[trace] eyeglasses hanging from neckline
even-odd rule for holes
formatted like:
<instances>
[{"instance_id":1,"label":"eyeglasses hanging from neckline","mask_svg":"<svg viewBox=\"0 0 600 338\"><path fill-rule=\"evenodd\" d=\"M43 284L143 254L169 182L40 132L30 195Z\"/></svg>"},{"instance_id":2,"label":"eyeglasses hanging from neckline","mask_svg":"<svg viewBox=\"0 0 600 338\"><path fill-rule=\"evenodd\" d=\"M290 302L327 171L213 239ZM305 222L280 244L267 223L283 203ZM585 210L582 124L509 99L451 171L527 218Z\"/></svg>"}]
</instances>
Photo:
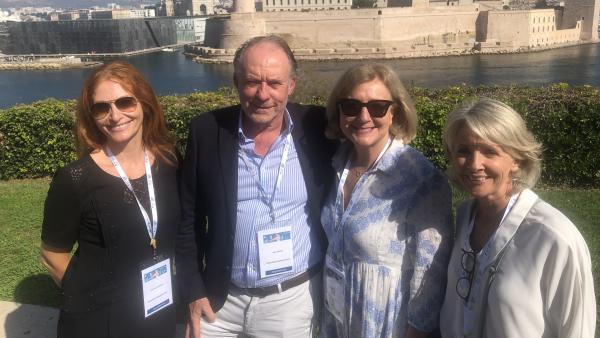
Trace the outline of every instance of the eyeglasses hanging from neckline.
<instances>
[{"instance_id":1,"label":"eyeglasses hanging from neckline","mask_svg":"<svg viewBox=\"0 0 600 338\"><path fill-rule=\"evenodd\" d=\"M461 249L463 253L461 257L461 266L463 271L467 275L461 277L457 280L456 289L458 296L466 302L467 302L470 296L473 281L475 272L476 260L477 257L475 251L468 251L464 249Z\"/></svg>"}]
</instances>

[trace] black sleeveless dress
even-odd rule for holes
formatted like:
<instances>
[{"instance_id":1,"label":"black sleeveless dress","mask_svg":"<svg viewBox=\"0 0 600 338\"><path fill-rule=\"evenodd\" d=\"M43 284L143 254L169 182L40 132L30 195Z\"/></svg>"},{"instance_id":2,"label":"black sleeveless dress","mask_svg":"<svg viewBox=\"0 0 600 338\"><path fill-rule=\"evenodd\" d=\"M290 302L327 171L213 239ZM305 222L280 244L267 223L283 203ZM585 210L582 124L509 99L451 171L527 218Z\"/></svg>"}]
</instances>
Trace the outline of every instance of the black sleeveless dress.
<instances>
[{"instance_id":1,"label":"black sleeveless dress","mask_svg":"<svg viewBox=\"0 0 600 338\"><path fill-rule=\"evenodd\" d=\"M62 280L62 290L63 302L58 323L58 337L173 337L175 333L175 306L171 305L144 319L142 286L140 272L143 264L152 262L153 252L143 218L134 196L120 179L103 171L88 155L58 170L53 178L45 204L42 232L42 241L52 247L70 250L76 244L76 249ZM158 255L170 259L173 267L175 237L180 217L180 210L176 174L176 168L166 165L157 159L152 168L158 218L158 229L156 234ZM146 176L130 180L140 201L151 217L150 207Z\"/></svg>"}]
</instances>

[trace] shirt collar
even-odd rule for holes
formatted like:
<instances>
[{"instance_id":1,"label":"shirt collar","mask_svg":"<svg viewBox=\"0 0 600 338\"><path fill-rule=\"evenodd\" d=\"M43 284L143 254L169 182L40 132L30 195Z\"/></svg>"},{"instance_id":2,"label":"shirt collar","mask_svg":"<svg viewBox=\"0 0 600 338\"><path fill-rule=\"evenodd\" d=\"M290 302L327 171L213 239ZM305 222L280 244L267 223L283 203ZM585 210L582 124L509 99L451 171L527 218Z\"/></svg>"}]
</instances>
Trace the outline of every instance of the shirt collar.
<instances>
[{"instance_id":1,"label":"shirt collar","mask_svg":"<svg viewBox=\"0 0 600 338\"><path fill-rule=\"evenodd\" d=\"M398 138L394 138L391 144L377 163L374 169L384 172L393 171L397 161L397 159L403 152L406 148L402 140ZM343 140L343 141L332 160L332 166L336 171L341 172L344 168L352 151L353 147L352 143L347 140Z\"/></svg>"},{"instance_id":2,"label":"shirt collar","mask_svg":"<svg viewBox=\"0 0 600 338\"><path fill-rule=\"evenodd\" d=\"M283 136L287 136L287 134L291 133L294 127L294 124L290 114L286 106L284 113L284 119L285 127L281 135ZM243 109L240 109L240 113L238 119L238 135L241 142L249 142L253 140L248 138L247 138L243 131L243 113L244 115Z\"/></svg>"}]
</instances>

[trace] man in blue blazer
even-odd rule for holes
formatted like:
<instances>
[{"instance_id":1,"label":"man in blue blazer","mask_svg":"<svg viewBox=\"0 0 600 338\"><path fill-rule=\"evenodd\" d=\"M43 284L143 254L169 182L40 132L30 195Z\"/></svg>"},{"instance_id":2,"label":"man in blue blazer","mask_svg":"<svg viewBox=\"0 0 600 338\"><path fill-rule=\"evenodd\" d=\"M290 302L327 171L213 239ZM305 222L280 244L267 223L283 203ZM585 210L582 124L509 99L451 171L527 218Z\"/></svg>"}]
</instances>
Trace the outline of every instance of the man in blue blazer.
<instances>
[{"instance_id":1,"label":"man in blue blazer","mask_svg":"<svg viewBox=\"0 0 600 338\"><path fill-rule=\"evenodd\" d=\"M182 221L177 245L176 268L182 297L189 309L186 337L232 336L245 335L257 337L311 337L314 325L318 320L321 301L321 269L326 242L320 223L321 203L334 176L330 161L334 145L323 136L326 120L324 108L315 106L304 106L287 102L295 87L297 63L289 47L283 39L273 36L251 38L239 48L234 57L234 83L240 96L240 105L225 108L205 113L192 119L181 181Z\"/></svg>"}]
</instances>

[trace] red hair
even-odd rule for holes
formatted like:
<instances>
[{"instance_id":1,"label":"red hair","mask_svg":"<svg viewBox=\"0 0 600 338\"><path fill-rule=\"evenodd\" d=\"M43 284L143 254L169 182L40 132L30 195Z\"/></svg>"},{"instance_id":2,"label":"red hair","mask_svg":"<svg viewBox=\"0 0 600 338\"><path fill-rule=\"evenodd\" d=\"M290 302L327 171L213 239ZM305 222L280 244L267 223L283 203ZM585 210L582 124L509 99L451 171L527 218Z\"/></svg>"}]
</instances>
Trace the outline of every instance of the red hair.
<instances>
[{"instance_id":1,"label":"red hair","mask_svg":"<svg viewBox=\"0 0 600 338\"><path fill-rule=\"evenodd\" d=\"M104 65L95 70L85 82L81 91L76 112L76 134L78 151L80 156L84 156L96 149L102 148L106 143L106 136L98 128L90 112L91 107L94 102L93 95L98 84L107 80L120 84L124 89L132 94L142 106L143 113L142 142L145 147L167 164L175 166L178 162L175 149L175 140L167 129L164 113L150 84L140 73L137 69L127 62L123 61L115 61Z\"/></svg>"}]
</instances>

